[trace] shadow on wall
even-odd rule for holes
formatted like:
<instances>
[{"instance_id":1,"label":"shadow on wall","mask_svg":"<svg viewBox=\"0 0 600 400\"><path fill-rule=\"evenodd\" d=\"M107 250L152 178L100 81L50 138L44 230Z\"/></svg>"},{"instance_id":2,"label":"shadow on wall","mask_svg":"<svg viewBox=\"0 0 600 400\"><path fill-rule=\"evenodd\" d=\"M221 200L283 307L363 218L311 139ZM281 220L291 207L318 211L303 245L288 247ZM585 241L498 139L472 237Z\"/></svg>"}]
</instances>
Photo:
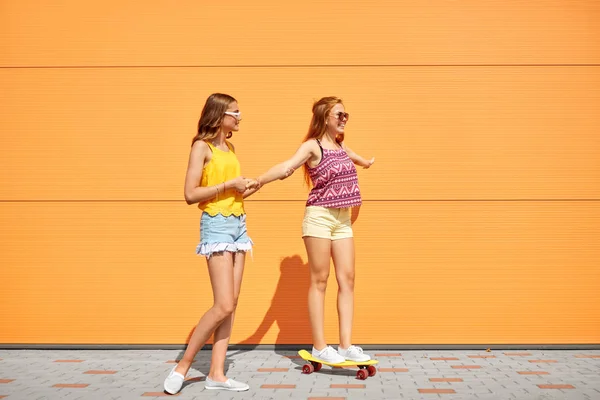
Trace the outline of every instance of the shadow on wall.
<instances>
[{"instance_id":1,"label":"shadow on wall","mask_svg":"<svg viewBox=\"0 0 600 400\"><path fill-rule=\"evenodd\" d=\"M275 350L278 354L290 349L289 344L305 344L312 343L312 338L308 312L308 302L307 298L310 281L310 274L308 264L303 262L299 254L282 259L280 266L280 277L269 308L262 321L254 333L237 344L250 349L255 348L275 322L279 328L279 333L274 345Z\"/></svg>"}]
</instances>

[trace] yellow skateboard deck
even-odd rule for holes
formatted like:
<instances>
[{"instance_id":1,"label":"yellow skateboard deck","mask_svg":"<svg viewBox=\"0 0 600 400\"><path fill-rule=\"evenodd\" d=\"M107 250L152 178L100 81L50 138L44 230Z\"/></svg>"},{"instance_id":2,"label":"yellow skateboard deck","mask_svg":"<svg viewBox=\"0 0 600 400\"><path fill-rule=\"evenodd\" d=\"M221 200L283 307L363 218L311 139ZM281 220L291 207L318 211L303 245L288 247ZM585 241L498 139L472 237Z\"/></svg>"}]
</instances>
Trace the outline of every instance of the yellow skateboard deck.
<instances>
[{"instance_id":1,"label":"yellow skateboard deck","mask_svg":"<svg viewBox=\"0 0 600 400\"><path fill-rule=\"evenodd\" d=\"M309 362L310 363L304 365L301 373L308 374L319 371L323 364L335 367L341 367L358 366L357 378L363 380L370 376L374 376L376 373L376 367L373 366L378 363L378 360L370 360L362 362L350 361L345 361L341 363L330 363L314 358L311 353L305 350L300 350L298 353L301 358Z\"/></svg>"}]
</instances>

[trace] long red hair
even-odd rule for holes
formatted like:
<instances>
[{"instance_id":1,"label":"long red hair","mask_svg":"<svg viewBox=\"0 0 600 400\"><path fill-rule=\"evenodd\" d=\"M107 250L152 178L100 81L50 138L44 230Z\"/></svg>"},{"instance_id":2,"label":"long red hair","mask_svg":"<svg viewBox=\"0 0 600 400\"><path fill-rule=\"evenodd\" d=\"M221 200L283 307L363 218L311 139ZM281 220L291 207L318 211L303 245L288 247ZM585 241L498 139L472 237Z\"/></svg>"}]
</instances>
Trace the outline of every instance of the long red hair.
<instances>
[{"instance_id":1,"label":"long red hair","mask_svg":"<svg viewBox=\"0 0 600 400\"><path fill-rule=\"evenodd\" d=\"M304 142L313 139L321 139L327 130L326 120L334 106L338 104L343 104L342 99L332 96L324 97L314 103L312 109L313 115L309 127L309 129L303 141ZM311 181L306 162L303 166L305 181L310 188L311 185ZM344 139L344 135L342 133L341 135L337 135L335 139L340 146Z\"/></svg>"}]
</instances>

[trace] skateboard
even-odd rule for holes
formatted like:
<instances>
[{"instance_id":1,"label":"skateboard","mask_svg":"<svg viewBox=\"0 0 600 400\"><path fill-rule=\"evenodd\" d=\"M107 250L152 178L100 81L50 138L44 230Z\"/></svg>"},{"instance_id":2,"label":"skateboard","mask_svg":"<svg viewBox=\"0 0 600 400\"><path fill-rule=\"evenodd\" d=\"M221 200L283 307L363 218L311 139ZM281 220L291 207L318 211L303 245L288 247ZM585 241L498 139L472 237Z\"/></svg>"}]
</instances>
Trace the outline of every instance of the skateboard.
<instances>
[{"instance_id":1,"label":"skateboard","mask_svg":"<svg viewBox=\"0 0 600 400\"><path fill-rule=\"evenodd\" d=\"M341 363L330 363L314 358L311 353L305 350L300 350L298 353L301 358L309 362L302 367L302 373L306 374L310 374L313 372L317 372L321 369L323 364L335 367L358 366L359 369L356 375L357 379L362 380L368 379L367 377L376 375L376 368L374 365L379 362L376 360L370 360L362 362L350 361L345 361Z\"/></svg>"}]
</instances>

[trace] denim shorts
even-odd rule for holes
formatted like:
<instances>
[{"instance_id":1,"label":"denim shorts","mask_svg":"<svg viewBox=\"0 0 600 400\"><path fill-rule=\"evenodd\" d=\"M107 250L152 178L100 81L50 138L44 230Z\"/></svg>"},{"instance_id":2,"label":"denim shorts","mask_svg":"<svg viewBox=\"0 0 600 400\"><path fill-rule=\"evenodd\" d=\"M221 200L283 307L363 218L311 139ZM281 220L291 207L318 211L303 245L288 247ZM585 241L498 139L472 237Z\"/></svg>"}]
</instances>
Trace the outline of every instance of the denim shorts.
<instances>
[{"instance_id":1,"label":"denim shorts","mask_svg":"<svg viewBox=\"0 0 600 400\"><path fill-rule=\"evenodd\" d=\"M253 243L247 234L246 221L246 215L237 216L233 215L229 216L224 216L220 213L213 217L207 213L203 212L200 221L200 242L197 246L196 250L196 254L203 255L208 259L215 253L230 252L244 252L251 251Z\"/></svg>"}]
</instances>

